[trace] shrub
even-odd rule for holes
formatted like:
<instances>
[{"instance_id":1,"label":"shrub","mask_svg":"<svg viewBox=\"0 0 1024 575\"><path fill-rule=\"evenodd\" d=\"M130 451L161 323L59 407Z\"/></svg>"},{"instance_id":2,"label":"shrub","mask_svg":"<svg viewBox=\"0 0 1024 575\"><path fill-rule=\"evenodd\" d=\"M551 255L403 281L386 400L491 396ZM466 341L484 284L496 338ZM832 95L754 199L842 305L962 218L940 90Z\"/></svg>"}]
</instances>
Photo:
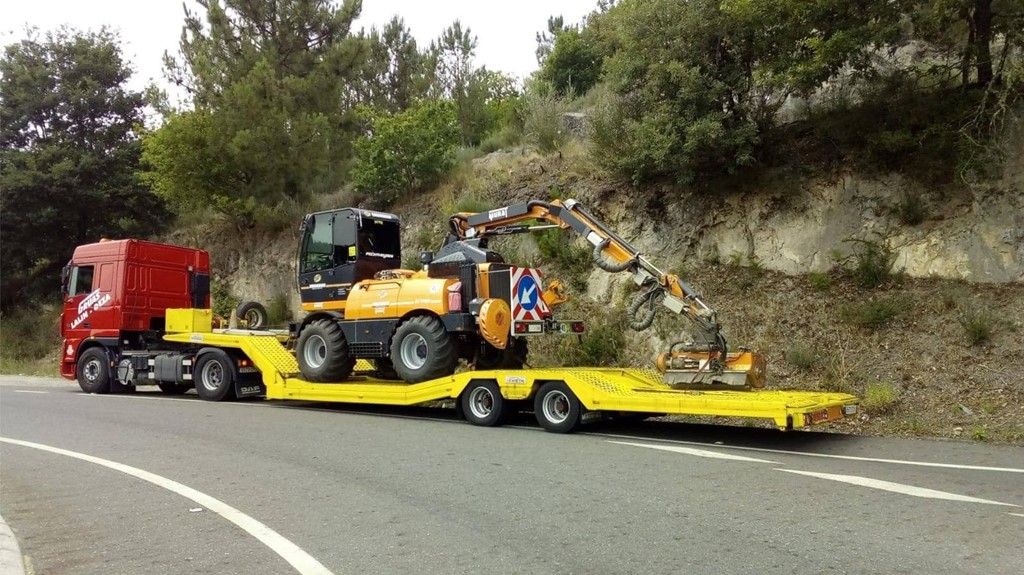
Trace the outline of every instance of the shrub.
<instances>
[{"instance_id":1,"label":"shrub","mask_svg":"<svg viewBox=\"0 0 1024 575\"><path fill-rule=\"evenodd\" d=\"M226 318L230 317L231 313L236 309L241 300L231 292L230 286L221 279L215 277L211 283L211 308L214 314Z\"/></svg>"},{"instance_id":2,"label":"shrub","mask_svg":"<svg viewBox=\"0 0 1024 575\"><path fill-rule=\"evenodd\" d=\"M552 230L546 230L534 236L539 252L544 259L552 262L568 274L567 281L576 289L582 291L586 289L588 275L593 268L592 251L587 248L579 247L572 236L561 230L556 229Z\"/></svg>"},{"instance_id":3,"label":"shrub","mask_svg":"<svg viewBox=\"0 0 1024 575\"><path fill-rule=\"evenodd\" d=\"M459 135L454 107L447 101L431 101L418 104L398 114L381 113L364 107L359 109L360 115L368 125L368 133L354 141L355 158L351 174L354 189L387 206L402 197L423 191L438 183L454 164Z\"/></svg>"},{"instance_id":4,"label":"shrub","mask_svg":"<svg viewBox=\"0 0 1024 575\"><path fill-rule=\"evenodd\" d=\"M488 135L480 144L480 149L482 153L487 154L500 150L509 149L514 147L520 143L522 136L513 126L503 126L501 129Z\"/></svg>"},{"instance_id":5,"label":"shrub","mask_svg":"<svg viewBox=\"0 0 1024 575\"><path fill-rule=\"evenodd\" d=\"M861 405L867 410L877 413L887 413L892 411L898 402L898 395L894 386L890 383L876 382L872 382L867 385Z\"/></svg>"},{"instance_id":6,"label":"shrub","mask_svg":"<svg viewBox=\"0 0 1024 575\"><path fill-rule=\"evenodd\" d=\"M287 295L283 294L278 294L269 301L267 306L268 322L269 325L281 325L293 320L293 315L289 305L289 301Z\"/></svg>"},{"instance_id":7,"label":"shrub","mask_svg":"<svg viewBox=\"0 0 1024 575\"><path fill-rule=\"evenodd\" d=\"M923 222L927 216L927 210L924 202L920 196L916 195L909 195L896 206L896 213L901 223L910 226L915 226Z\"/></svg>"},{"instance_id":8,"label":"shrub","mask_svg":"<svg viewBox=\"0 0 1024 575\"><path fill-rule=\"evenodd\" d=\"M801 343L797 343L787 348L786 355L786 360L801 370L811 370L818 362L818 351L814 348Z\"/></svg>"},{"instance_id":9,"label":"shrub","mask_svg":"<svg viewBox=\"0 0 1024 575\"><path fill-rule=\"evenodd\" d=\"M604 316L596 316L587 326L587 330L578 338L566 337L560 342L557 353L561 364L567 366L614 366L620 363L625 345L625 338L624 331L618 323Z\"/></svg>"},{"instance_id":10,"label":"shrub","mask_svg":"<svg viewBox=\"0 0 1024 575\"><path fill-rule=\"evenodd\" d=\"M981 345L990 341L994 331L995 323L995 318L987 309L970 307L961 309L959 314L958 321L964 330L968 342L973 346Z\"/></svg>"},{"instance_id":11,"label":"shrub","mask_svg":"<svg viewBox=\"0 0 1024 575\"><path fill-rule=\"evenodd\" d=\"M857 285L863 288L870 289L880 286L891 277L896 255L886 243L860 239L851 239L847 242L852 242L857 246L852 254L836 258L837 261L855 281Z\"/></svg>"},{"instance_id":12,"label":"shrub","mask_svg":"<svg viewBox=\"0 0 1024 575\"><path fill-rule=\"evenodd\" d=\"M44 306L39 308L15 308L0 315L0 358L5 366L4 371L19 362L46 358L60 348L59 326L60 306Z\"/></svg>"},{"instance_id":13,"label":"shrub","mask_svg":"<svg viewBox=\"0 0 1024 575\"><path fill-rule=\"evenodd\" d=\"M821 272L812 272L808 274L808 281L811 287L815 291L821 292L828 291L831 287L831 278L827 273Z\"/></svg>"},{"instance_id":14,"label":"shrub","mask_svg":"<svg viewBox=\"0 0 1024 575\"><path fill-rule=\"evenodd\" d=\"M845 322L863 328L875 329L880 327L907 311L911 303L904 297L897 296L850 304L841 307L839 311L841 319Z\"/></svg>"},{"instance_id":15,"label":"shrub","mask_svg":"<svg viewBox=\"0 0 1024 575\"><path fill-rule=\"evenodd\" d=\"M563 114L567 112L569 103L574 98L571 93L563 97L558 96L550 87L540 82L535 82L524 97L523 108L524 134L527 141L536 146L543 152L549 153L560 150L570 138L570 134L563 128Z\"/></svg>"}]
</instances>

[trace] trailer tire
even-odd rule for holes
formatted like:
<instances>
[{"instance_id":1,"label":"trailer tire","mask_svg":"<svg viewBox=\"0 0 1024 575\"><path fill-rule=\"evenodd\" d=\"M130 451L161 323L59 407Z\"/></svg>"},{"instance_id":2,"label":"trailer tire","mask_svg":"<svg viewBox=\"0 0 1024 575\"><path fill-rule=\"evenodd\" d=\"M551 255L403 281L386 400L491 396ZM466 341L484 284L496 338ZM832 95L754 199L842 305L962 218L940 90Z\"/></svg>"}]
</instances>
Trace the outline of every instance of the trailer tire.
<instances>
[{"instance_id":1,"label":"trailer tire","mask_svg":"<svg viewBox=\"0 0 1024 575\"><path fill-rule=\"evenodd\" d=\"M528 353L528 346L525 338L515 337L510 339L508 346L502 351L483 341L474 362L474 367L479 370L508 369L523 369Z\"/></svg>"},{"instance_id":2,"label":"trailer tire","mask_svg":"<svg viewBox=\"0 0 1024 575\"><path fill-rule=\"evenodd\" d=\"M222 350L214 349L200 355L195 363L193 375L197 393L203 400L212 401L221 401L227 399L233 399L235 395L234 381L235 377L233 363L229 356Z\"/></svg>"},{"instance_id":3,"label":"trailer tire","mask_svg":"<svg viewBox=\"0 0 1024 575\"><path fill-rule=\"evenodd\" d=\"M159 383L158 386L161 391L162 392L167 395L183 395L192 387L185 384L180 384L169 382Z\"/></svg>"},{"instance_id":4,"label":"trailer tire","mask_svg":"<svg viewBox=\"0 0 1024 575\"><path fill-rule=\"evenodd\" d=\"M560 433L569 433L576 429L581 422L583 411L583 406L575 395L563 381L552 381L543 385L538 392L534 401L534 408L535 416L540 426L549 432Z\"/></svg>"},{"instance_id":5,"label":"trailer tire","mask_svg":"<svg viewBox=\"0 0 1024 575\"><path fill-rule=\"evenodd\" d=\"M458 349L453 337L447 332L444 325L438 318L431 316L415 316L401 323L393 335L390 350L390 358L399 377L408 383L416 383L454 374L458 359Z\"/></svg>"},{"instance_id":6,"label":"trailer tire","mask_svg":"<svg viewBox=\"0 0 1024 575\"><path fill-rule=\"evenodd\" d=\"M84 351L79 357L76 368L78 382L82 390L87 393L105 394L109 392L111 387L110 359L105 350L99 347L93 347Z\"/></svg>"},{"instance_id":7,"label":"trailer tire","mask_svg":"<svg viewBox=\"0 0 1024 575\"><path fill-rule=\"evenodd\" d=\"M340 326L333 320L324 318L313 321L302 330L296 344L296 357L300 370L305 378L312 382L339 382L349 378L357 361L350 356L347 342Z\"/></svg>"},{"instance_id":8,"label":"trailer tire","mask_svg":"<svg viewBox=\"0 0 1024 575\"><path fill-rule=\"evenodd\" d=\"M494 380L475 380L471 381L461 394L460 402L462 414L470 424L485 427L493 427L501 425L505 422L510 411L510 403L501 395L500 388Z\"/></svg>"},{"instance_id":9,"label":"trailer tire","mask_svg":"<svg viewBox=\"0 0 1024 575\"><path fill-rule=\"evenodd\" d=\"M240 319L246 320L248 329L259 330L266 328L269 323L269 316L267 311L263 305L254 301L246 301L239 304L236 310L236 316Z\"/></svg>"}]
</instances>

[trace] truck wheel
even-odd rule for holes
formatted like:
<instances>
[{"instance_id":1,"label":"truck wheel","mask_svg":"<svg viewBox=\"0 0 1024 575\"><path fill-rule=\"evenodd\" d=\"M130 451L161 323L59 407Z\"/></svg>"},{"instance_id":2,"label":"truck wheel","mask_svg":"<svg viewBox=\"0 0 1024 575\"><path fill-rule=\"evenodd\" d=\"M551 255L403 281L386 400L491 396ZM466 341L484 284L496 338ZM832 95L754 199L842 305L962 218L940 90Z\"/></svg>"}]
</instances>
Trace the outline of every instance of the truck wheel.
<instances>
[{"instance_id":1,"label":"truck wheel","mask_svg":"<svg viewBox=\"0 0 1024 575\"><path fill-rule=\"evenodd\" d=\"M548 431L558 433L568 433L574 430L580 423L583 410L581 403L565 383L558 381L552 381L543 385L535 397L534 408L536 418L541 427Z\"/></svg>"},{"instance_id":2,"label":"truck wheel","mask_svg":"<svg viewBox=\"0 0 1024 575\"><path fill-rule=\"evenodd\" d=\"M173 383L167 382L169 383L159 383L158 386L163 393L169 395L181 395L186 393L190 389L189 385Z\"/></svg>"},{"instance_id":3,"label":"truck wheel","mask_svg":"<svg viewBox=\"0 0 1024 575\"><path fill-rule=\"evenodd\" d=\"M463 392L460 400L462 413L470 424L478 426L491 427L500 425L505 421L509 411L509 402L501 395L499 386L492 380L472 380Z\"/></svg>"},{"instance_id":4,"label":"truck wheel","mask_svg":"<svg viewBox=\"0 0 1024 575\"><path fill-rule=\"evenodd\" d=\"M355 365L355 359L350 357L347 342L339 325L334 321L327 319L320 319L310 323L301 332L296 345L296 356L300 370L305 378L312 382L341 382L349 377Z\"/></svg>"},{"instance_id":5,"label":"truck wheel","mask_svg":"<svg viewBox=\"0 0 1024 575\"><path fill-rule=\"evenodd\" d=\"M267 311L263 305L254 301L244 301L236 309L236 314L238 318L246 321L248 329L259 330L266 328L269 322L268 320L269 316Z\"/></svg>"},{"instance_id":6,"label":"truck wheel","mask_svg":"<svg viewBox=\"0 0 1024 575\"><path fill-rule=\"evenodd\" d=\"M527 341L523 338L512 338L505 350L500 350L483 341L474 363L475 368L481 370L506 369L523 369L528 352Z\"/></svg>"},{"instance_id":7,"label":"truck wheel","mask_svg":"<svg viewBox=\"0 0 1024 575\"><path fill-rule=\"evenodd\" d=\"M234 398L234 374L232 362L228 355L220 350L213 350L199 356L195 363L193 375L195 382L195 388L201 399L209 401L218 401Z\"/></svg>"},{"instance_id":8,"label":"truck wheel","mask_svg":"<svg viewBox=\"0 0 1024 575\"><path fill-rule=\"evenodd\" d=\"M390 354L396 373L406 382L415 383L450 375L454 372L458 358L457 346L441 321L433 316L417 316L407 320L399 325L392 339Z\"/></svg>"},{"instance_id":9,"label":"truck wheel","mask_svg":"<svg viewBox=\"0 0 1024 575\"><path fill-rule=\"evenodd\" d=\"M110 361L106 352L102 348L94 347L84 351L78 359L77 368L77 380L82 390L87 393L105 394L109 392L111 387L110 374Z\"/></svg>"}]
</instances>

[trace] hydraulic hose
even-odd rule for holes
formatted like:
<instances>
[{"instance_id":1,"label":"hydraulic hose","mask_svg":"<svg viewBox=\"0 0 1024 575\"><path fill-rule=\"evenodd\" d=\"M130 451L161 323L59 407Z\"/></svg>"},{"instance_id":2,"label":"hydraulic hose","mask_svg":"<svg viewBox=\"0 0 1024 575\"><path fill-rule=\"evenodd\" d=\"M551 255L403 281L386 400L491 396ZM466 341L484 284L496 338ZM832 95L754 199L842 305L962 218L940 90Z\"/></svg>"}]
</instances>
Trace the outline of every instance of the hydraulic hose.
<instances>
[{"instance_id":1,"label":"hydraulic hose","mask_svg":"<svg viewBox=\"0 0 1024 575\"><path fill-rule=\"evenodd\" d=\"M603 239L603 241L596 245L593 251L593 259L596 266L602 270L611 273L617 273L625 271L633 267L637 261L635 257L625 262L618 264L610 263L603 258L602 252L610 243L610 238Z\"/></svg>"},{"instance_id":2,"label":"hydraulic hose","mask_svg":"<svg viewBox=\"0 0 1024 575\"><path fill-rule=\"evenodd\" d=\"M630 304L627 309L629 320L629 327L636 331L642 331L648 329L653 324L657 310L658 296L660 293L660 285L646 292L639 294ZM642 315L638 316L642 311Z\"/></svg>"}]
</instances>

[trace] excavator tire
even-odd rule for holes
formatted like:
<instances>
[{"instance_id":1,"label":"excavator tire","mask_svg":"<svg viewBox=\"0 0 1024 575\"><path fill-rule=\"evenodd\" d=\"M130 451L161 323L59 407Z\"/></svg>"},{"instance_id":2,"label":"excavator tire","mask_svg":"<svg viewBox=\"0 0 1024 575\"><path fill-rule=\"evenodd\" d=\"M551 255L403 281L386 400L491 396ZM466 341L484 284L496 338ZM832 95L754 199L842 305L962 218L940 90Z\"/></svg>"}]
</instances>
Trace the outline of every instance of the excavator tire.
<instances>
[{"instance_id":1,"label":"excavator tire","mask_svg":"<svg viewBox=\"0 0 1024 575\"><path fill-rule=\"evenodd\" d=\"M523 369L528 353L528 346L525 338L515 337L510 339L509 344L503 351L483 342L475 360L475 369L482 370L505 369Z\"/></svg>"},{"instance_id":2,"label":"excavator tire","mask_svg":"<svg viewBox=\"0 0 1024 575\"><path fill-rule=\"evenodd\" d=\"M296 346L296 358L304 378L312 382L341 382L350 376L356 361L349 353L347 342L339 325L330 319L320 319L312 322L301 331Z\"/></svg>"},{"instance_id":3,"label":"excavator tire","mask_svg":"<svg viewBox=\"0 0 1024 575\"><path fill-rule=\"evenodd\" d=\"M410 383L416 383L454 374L458 359L458 349L453 337L447 332L443 324L438 318L431 316L415 316L401 323L396 330L392 339L390 355L395 370L401 379Z\"/></svg>"}]
</instances>

